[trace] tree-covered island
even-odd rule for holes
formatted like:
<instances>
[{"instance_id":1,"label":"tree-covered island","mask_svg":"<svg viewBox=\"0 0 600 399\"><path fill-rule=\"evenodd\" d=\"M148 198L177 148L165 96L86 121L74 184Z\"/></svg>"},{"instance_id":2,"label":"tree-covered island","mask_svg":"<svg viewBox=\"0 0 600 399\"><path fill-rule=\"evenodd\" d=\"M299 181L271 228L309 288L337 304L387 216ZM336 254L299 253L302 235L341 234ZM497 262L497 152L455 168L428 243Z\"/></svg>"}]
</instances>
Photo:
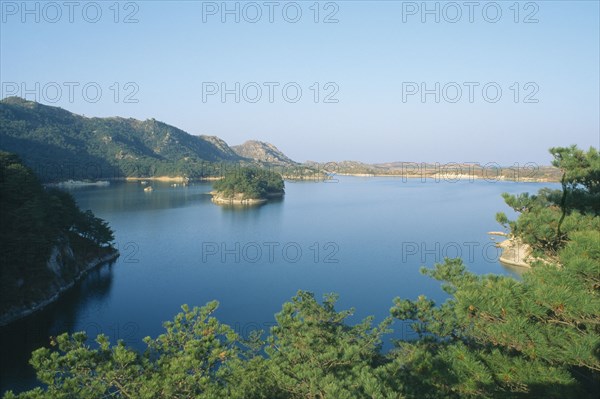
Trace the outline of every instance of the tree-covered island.
<instances>
[{"instance_id":1,"label":"tree-covered island","mask_svg":"<svg viewBox=\"0 0 600 399\"><path fill-rule=\"evenodd\" d=\"M218 204L231 204L252 205L265 203L269 198L280 197L284 194L284 182L281 175L270 170L243 167L234 169L225 173L222 179L215 182L213 186L214 190L211 194L213 195L212 200Z\"/></svg>"}]
</instances>

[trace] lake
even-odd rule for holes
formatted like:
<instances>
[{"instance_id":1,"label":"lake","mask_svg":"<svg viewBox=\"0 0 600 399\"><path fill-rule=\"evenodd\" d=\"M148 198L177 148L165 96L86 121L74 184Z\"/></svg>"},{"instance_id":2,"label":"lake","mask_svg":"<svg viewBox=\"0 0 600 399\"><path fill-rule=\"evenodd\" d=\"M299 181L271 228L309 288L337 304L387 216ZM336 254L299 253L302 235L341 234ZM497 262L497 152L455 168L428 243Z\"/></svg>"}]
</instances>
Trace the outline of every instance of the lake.
<instances>
[{"instance_id":1,"label":"lake","mask_svg":"<svg viewBox=\"0 0 600 399\"><path fill-rule=\"evenodd\" d=\"M143 350L145 346L141 341L144 336L156 336L162 332L162 322L173 318L182 304L201 305L215 299L221 303L216 316L244 336L254 329L268 330L274 323L274 313L300 289L314 292L319 299L324 293L339 293L338 309L356 308L352 323L372 314L383 320L396 296L413 299L422 293L438 301L447 297L440 288L440 283L420 274L421 265L431 266L445 257L461 256L470 270L477 273L493 273L518 276L518 272L498 263L498 251L487 232L502 229L495 220L496 212L503 211L512 216L500 193L536 192L545 185L558 188L558 184L475 181L439 182L397 178L340 176L329 182L286 182L286 198L253 208L225 208L213 204L210 199L211 184L202 183L173 187L166 183L151 183L154 191L145 193L140 183L114 183L107 187L85 187L70 190L83 210L90 209L98 216L108 221L113 229L121 255L116 262L93 271L58 302L37 315L0 330L0 392L10 389L18 391L34 385L33 371L27 363L32 350L48 343L48 337L67 331L87 331L91 337L101 332ZM396 336L411 339L410 328L395 324Z\"/></svg>"}]
</instances>

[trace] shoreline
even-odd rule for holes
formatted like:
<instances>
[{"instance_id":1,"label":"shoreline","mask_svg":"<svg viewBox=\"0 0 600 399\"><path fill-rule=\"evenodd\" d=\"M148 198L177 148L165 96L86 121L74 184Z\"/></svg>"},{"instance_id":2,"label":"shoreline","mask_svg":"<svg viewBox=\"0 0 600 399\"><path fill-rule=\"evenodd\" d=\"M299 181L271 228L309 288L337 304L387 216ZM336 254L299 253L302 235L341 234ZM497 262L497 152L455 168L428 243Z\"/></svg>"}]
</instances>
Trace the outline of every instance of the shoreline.
<instances>
[{"instance_id":1,"label":"shoreline","mask_svg":"<svg viewBox=\"0 0 600 399\"><path fill-rule=\"evenodd\" d=\"M168 176L155 176L153 177L130 177L118 178L114 178L111 180L119 181L123 180L129 182L143 181L146 180L152 181L171 182L180 182L182 183L190 181L190 179L186 177L180 176L174 176L176 177Z\"/></svg>"},{"instance_id":2,"label":"shoreline","mask_svg":"<svg viewBox=\"0 0 600 399\"><path fill-rule=\"evenodd\" d=\"M120 255L119 251L115 249L113 252L107 254L88 261L83 270L69 283L61 287L52 295L44 299L25 309L11 309L0 317L0 328L5 327L15 322L28 317L44 309L48 306L55 302L65 293L75 286L89 271L107 263L116 260Z\"/></svg>"},{"instance_id":3,"label":"shoreline","mask_svg":"<svg viewBox=\"0 0 600 399\"><path fill-rule=\"evenodd\" d=\"M212 202L218 205L233 205L250 206L263 204L267 202L267 199L246 199L240 200L242 199L227 198L217 197L213 196Z\"/></svg>"},{"instance_id":4,"label":"shoreline","mask_svg":"<svg viewBox=\"0 0 600 399\"><path fill-rule=\"evenodd\" d=\"M544 178L529 178L521 177L516 179L508 176L487 177L475 175L455 174L437 175L412 175L387 173L346 173L336 172L326 178L315 179L313 178L296 178L289 176L285 176L283 180L292 181L325 181L330 180L336 176L364 177L369 178L381 178L383 177L407 179L421 179L422 183L433 182L443 182L455 183L461 181L469 181L482 180L490 182L502 181L520 183L560 183L560 179ZM152 177L128 177L106 178L92 181L80 180L67 180L55 182L42 183L46 186L59 187L86 187L96 186L101 187L110 185L110 182L126 182L131 183L145 181L150 181L172 183L209 182L221 180L224 176L211 176L199 178L191 178L180 176L154 176Z\"/></svg>"},{"instance_id":5,"label":"shoreline","mask_svg":"<svg viewBox=\"0 0 600 399\"><path fill-rule=\"evenodd\" d=\"M243 194L236 194L235 197L230 197L226 198L222 196L219 192L215 191L211 191L209 194L212 196L211 201L218 205L231 205L248 206L252 206L259 205L267 203L270 198L282 198L284 195L284 193L271 193L267 194L267 198L249 198L243 199Z\"/></svg>"},{"instance_id":6,"label":"shoreline","mask_svg":"<svg viewBox=\"0 0 600 399\"><path fill-rule=\"evenodd\" d=\"M235 197L223 197L219 192L215 191L211 191L209 194L212 196L211 201L218 205L234 205L247 206L260 205L266 203L268 200L265 198L251 198L243 199L243 194L236 194Z\"/></svg>"},{"instance_id":7,"label":"shoreline","mask_svg":"<svg viewBox=\"0 0 600 399\"><path fill-rule=\"evenodd\" d=\"M530 258L532 251L530 246L513 237L511 237L495 245L503 250L498 260L505 265L514 266L522 268L531 269L531 264L528 262Z\"/></svg>"},{"instance_id":8,"label":"shoreline","mask_svg":"<svg viewBox=\"0 0 600 399\"><path fill-rule=\"evenodd\" d=\"M464 181L485 180L490 182L503 181L507 181L519 183L560 183L559 179L556 180L547 178L527 178L523 177L515 179L508 176L485 177L477 175L455 174L449 174L441 175L437 174L427 175L408 175L404 174L366 173L346 173L336 172L331 176L337 176L370 177L387 177L409 179L420 179L425 181L429 180L433 180L436 182L446 181L452 183L460 181Z\"/></svg>"}]
</instances>

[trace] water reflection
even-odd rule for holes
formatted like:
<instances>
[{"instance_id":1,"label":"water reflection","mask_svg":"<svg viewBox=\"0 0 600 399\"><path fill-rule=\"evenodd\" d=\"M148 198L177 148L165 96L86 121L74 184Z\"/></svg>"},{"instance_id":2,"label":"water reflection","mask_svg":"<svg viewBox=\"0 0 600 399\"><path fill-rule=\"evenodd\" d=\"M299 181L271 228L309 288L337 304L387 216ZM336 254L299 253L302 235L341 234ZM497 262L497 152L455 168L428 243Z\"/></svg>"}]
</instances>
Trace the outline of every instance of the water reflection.
<instances>
[{"instance_id":1,"label":"water reflection","mask_svg":"<svg viewBox=\"0 0 600 399\"><path fill-rule=\"evenodd\" d=\"M178 208L211 201L210 191L212 187L211 183L196 183L186 186L172 187L170 183L154 182L146 186L140 184L136 182L114 182L108 187L84 187L68 188L78 200L98 212L130 212L134 210L141 211L158 210ZM154 189L145 193L144 188L150 186Z\"/></svg>"},{"instance_id":2,"label":"water reflection","mask_svg":"<svg viewBox=\"0 0 600 399\"><path fill-rule=\"evenodd\" d=\"M10 389L20 391L36 386L34 379L35 375L32 367L28 364L32 351L43 346L49 346L49 337L58 335L65 332L87 330L86 326L78 324L79 320L87 318L85 314L95 306L99 306L110 294L112 283L112 272L113 262L90 271L86 277L63 295L60 299L46 308L43 312L35 314L25 319L0 329L0 376L0 392ZM89 331L90 335L96 336L97 332Z\"/></svg>"},{"instance_id":3,"label":"water reflection","mask_svg":"<svg viewBox=\"0 0 600 399\"><path fill-rule=\"evenodd\" d=\"M498 262L502 267L504 269L512 274L516 277L522 278L520 277L522 277L524 273L528 272L530 269L526 267L517 266L504 263L503 262L499 260L499 262Z\"/></svg>"},{"instance_id":4,"label":"water reflection","mask_svg":"<svg viewBox=\"0 0 600 399\"><path fill-rule=\"evenodd\" d=\"M274 222L279 220L279 215L283 209L283 198L273 198L267 202L250 206L246 205L219 205L223 219L231 225L235 227L236 224L243 223L251 223L255 221L259 221L261 217L267 216Z\"/></svg>"}]
</instances>

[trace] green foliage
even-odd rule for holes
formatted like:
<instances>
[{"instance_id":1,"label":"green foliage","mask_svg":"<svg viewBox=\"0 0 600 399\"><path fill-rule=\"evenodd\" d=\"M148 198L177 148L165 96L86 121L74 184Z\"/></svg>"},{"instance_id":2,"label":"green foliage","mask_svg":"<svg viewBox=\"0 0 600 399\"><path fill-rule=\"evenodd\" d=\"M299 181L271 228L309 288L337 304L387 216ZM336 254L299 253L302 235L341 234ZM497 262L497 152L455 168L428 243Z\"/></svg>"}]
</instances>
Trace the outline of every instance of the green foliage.
<instances>
[{"instance_id":1,"label":"green foliage","mask_svg":"<svg viewBox=\"0 0 600 399\"><path fill-rule=\"evenodd\" d=\"M239 194L245 199L262 199L266 198L270 195L280 195L284 193L284 182L281 175L271 171L262 169L241 167L243 168L235 168L225 173L224 177L220 180L216 181L213 186L216 191L226 198L232 198Z\"/></svg>"},{"instance_id":2,"label":"green foliage","mask_svg":"<svg viewBox=\"0 0 600 399\"><path fill-rule=\"evenodd\" d=\"M91 210L86 210L86 211L77 215L72 226L73 231L77 232L81 236L90 240L99 245L109 243L115 239L112 232L108 225L108 223L99 218L95 217Z\"/></svg>"},{"instance_id":3,"label":"green foliage","mask_svg":"<svg viewBox=\"0 0 600 399\"><path fill-rule=\"evenodd\" d=\"M502 194L507 205L520 214L516 221L509 221L504 213L498 213L495 219L504 226L510 228L512 235L520 238L532 247L538 256L543 255L556 258L558 251L568 242L570 233L580 230L600 230L600 219L596 216L600 215L600 157L596 149L590 148L588 152L581 151L575 146L564 148L560 147L550 149L550 153L554 156L553 165L561 169L563 173L562 182L562 190L551 190L546 188L539 191L537 195L531 195L527 193L516 195Z\"/></svg>"},{"instance_id":4,"label":"green foliage","mask_svg":"<svg viewBox=\"0 0 600 399\"><path fill-rule=\"evenodd\" d=\"M63 247L69 243L83 254L97 254L100 247L109 245L115 239L107 223L93 215L91 211L83 212L79 209L71 195L56 189L44 189L35 175L30 169L24 166L16 155L0 151L0 218L2 222L0 229L0 241L4 244L0 256L0 311L5 311L14 305L24 304L44 297L56 276L46 266L52 249Z\"/></svg>"},{"instance_id":5,"label":"green foliage","mask_svg":"<svg viewBox=\"0 0 600 399\"><path fill-rule=\"evenodd\" d=\"M391 313L398 319L415 321L414 329L424 338L415 343L399 343L397 367L414 377L417 372L432 376L426 388L435 398L435 392L446 391L447 397L512 397L518 393L559 398L580 393L581 387L574 376L584 374L591 378L600 371L598 352L600 345L600 295L598 291L600 284L600 235L587 231L574 234L572 239L560 255L563 266L549 265L535 268L523 276L523 281L496 275L477 276L466 271L460 259L448 260L423 273L444 282L444 289L454 296L439 308L424 296L413 302L397 299Z\"/></svg>"},{"instance_id":6,"label":"green foliage","mask_svg":"<svg viewBox=\"0 0 600 399\"><path fill-rule=\"evenodd\" d=\"M253 348L249 348L229 327L218 322L212 315L217 308L217 302L212 302L201 308L182 307L183 311L170 322L163 324L167 332L154 339L148 337L144 339L148 349L141 355L119 343L112 346L104 335L97 336L95 346L87 345L85 333L63 334L50 342L56 349L42 348L34 351L31 363L37 371L38 379L49 386L46 390L37 389L17 396L21 398L67 398L92 399L113 397L158 399L163 398L246 398L382 398L398 396L388 391L376 367L381 358L379 351L382 334L386 332L390 318L377 327L371 327L371 318L351 327L343 322L352 311L335 312L334 308L335 298L328 296L320 305L311 294L300 291L276 317L278 323L266 341L258 339ZM266 357L258 356L256 350L265 347ZM11 392L4 398L15 398Z\"/></svg>"},{"instance_id":7,"label":"green foliage","mask_svg":"<svg viewBox=\"0 0 600 399\"><path fill-rule=\"evenodd\" d=\"M574 145L569 147L556 147L549 150L554 158L552 164L563 171L568 189L573 190L580 189L585 191L590 195L595 196L600 193L600 155L597 149L591 147L586 153Z\"/></svg>"},{"instance_id":8,"label":"green foliage","mask_svg":"<svg viewBox=\"0 0 600 399\"><path fill-rule=\"evenodd\" d=\"M291 302L284 304L282 311L276 315L277 324L271 331L266 352L269 356L270 372L278 387L287 393L287 398L334 398L338 399L355 398L390 397L387 389L378 376L376 366L380 359L379 351L382 335L386 332L391 320L386 320L378 327L371 327L372 317L352 327L345 323L345 319L352 314L352 310L338 312L334 311L335 296L326 296L323 304L318 304L310 293L300 292Z\"/></svg>"},{"instance_id":9,"label":"green foliage","mask_svg":"<svg viewBox=\"0 0 600 399\"><path fill-rule=\"evenodd\" d=\"M45 392L38 390L18 396L24 398L67 398L90 399L119 397L152 399L165 398L221 398L227 396L225 384L231 374L229 364L236 356L237 350L234 344L238 338L230 328L221 324L211 315L217 307L217 302L211 302L204 307L190 309L186 306L182 306L183 312L178 314L172 322L165 323L166 332L155 339L145 338L148 350L140 354L126 347L121 341L112 346L106 336L98 335L95 346L87 345L85 333L76 333L71 336L63 334L50 342L56 349L42 348L34 351L31 363L38 371L37 377L49 387ZM14 397L9 393L6 398Z\"/></svg>"}]
</instances>

